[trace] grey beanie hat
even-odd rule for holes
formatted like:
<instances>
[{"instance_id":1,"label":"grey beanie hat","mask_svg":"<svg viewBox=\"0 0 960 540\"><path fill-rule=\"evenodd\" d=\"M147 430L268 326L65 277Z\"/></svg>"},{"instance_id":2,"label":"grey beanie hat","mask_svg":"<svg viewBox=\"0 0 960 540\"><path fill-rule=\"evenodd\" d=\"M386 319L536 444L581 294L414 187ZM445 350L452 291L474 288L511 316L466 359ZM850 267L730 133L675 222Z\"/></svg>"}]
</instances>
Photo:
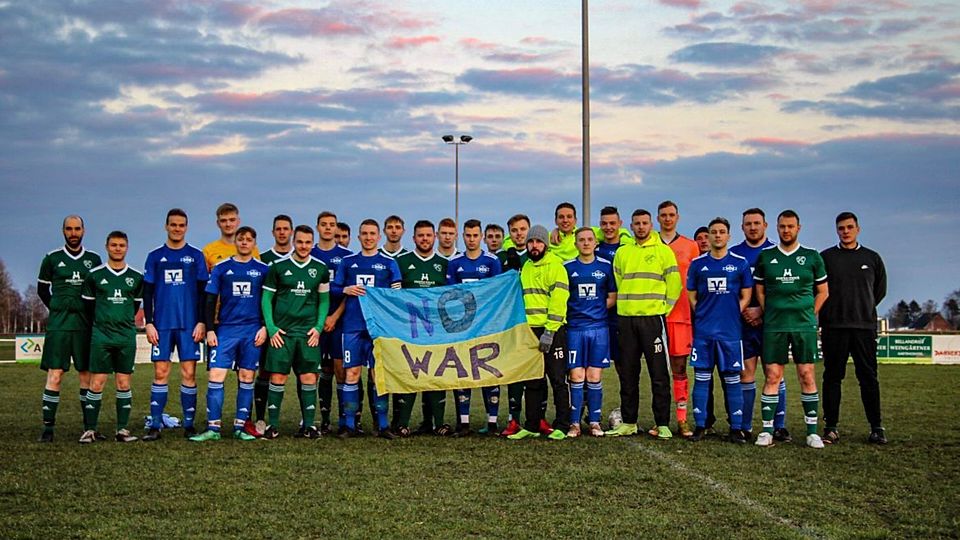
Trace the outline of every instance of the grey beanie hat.
<instances>
[{"instance_id":1,"label":"grey beanie hat","mask_svg":"<svg viewBox=\"0 0 960 540\"><path fill-rule=\"evenodd\" d=\"M533 226L529 231L527 235L526 241L537 240L549 245L549 233L547 229L543 226L538 224Z\"/></svg>"}]
</instances>

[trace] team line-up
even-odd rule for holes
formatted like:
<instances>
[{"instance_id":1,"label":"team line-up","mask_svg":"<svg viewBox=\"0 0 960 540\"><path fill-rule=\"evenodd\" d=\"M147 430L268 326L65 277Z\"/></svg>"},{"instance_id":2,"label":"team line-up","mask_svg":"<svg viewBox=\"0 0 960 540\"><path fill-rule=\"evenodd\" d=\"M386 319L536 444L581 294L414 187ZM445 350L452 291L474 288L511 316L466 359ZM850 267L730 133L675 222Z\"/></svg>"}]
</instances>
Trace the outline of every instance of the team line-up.
<instances>
[{"instance_id":1,"label":"team line-up","mask_svg":"<svg viewBox=\"0 0 960 540\"><path fill-rule=\"evenodd\" d=\"M128 235L118 230L106 237L107 262L83 247L84 221L76 215L63 219L64 246L45 255L40 267L37 292L50 311L41 364L47 375L42 398L43 442L52 442L62 379L72 362L79 375L84 445L107 439L97 428L107 376L116 374L116 442L138 441L128 428L132 406L131 378L136 350L135 316L142 303L154 374L144 442L162 438L169 377L174 350L179 361L184 435L196 443L221 439L225 377L235 369L238 381L232 437L241 441L278 438L286 382L291 370L295 376L302 420L295 436L314 440L331 432L334 379L338 405L337 434L344 439L362 434L362 369L367 368L367 398L377 436L387 439L418 434L470 436L470 389L455 390L456 426L445 423L446 391L422 392L423 424L410 430L416 394L379 395L373 378L376 360L359 301L369 287L420 288L459 284L518 270L527 320L544 359L544 377L507 385L509 415L504 430L499 425L500 386L481 388L486 418L478 433L515 439L579 437L584 431L594 437L638 434L641 358L650 375L653 424L646 434L669 440L672 401L679 435L693 442L714 434L713 372L720 373L730 442L767 447L793 440L786 426L785 365L793 358L799 381L807 447L839 443L839 406L847 359L853 356L872 443L884 444L876 355L876 307L887 292L882 257L858 243L859 223L853 212L842 212L835 220L839 243L821 252L799 244L800 217L786 209L775 220L779 243L768 240L766 214L757 207L742 212L743 242L730 247L731 224L720 216L697 230L693 240L678 233L678 204L665 200L654 215L640 208L631 213L627 230L616 207L603 208L598 227L577 227L576 208L568 202L557 205L552 232L519 213L508 220L506 228L472 219L462 223L463 252L456 251L457 223L446 217L437 226L424 219L413 224L414 250L403 249L404 220L392 215L381 224L369 218L358 226L359 252L349 251L350 227L330 212L320 212L315 229L279 214L272 222L273 248L259 253L255 229L240 224L238 207L226 202L215 211L221 237L200 250L185 241L189 218L183 210L171 209L165 218L166 242L148 254L143 273L127 265ZM607 431L602 426L603 370L613 364L619 378L620 407L611 412ZM203 353L209 363L205 431L194 427L197 402L196 364ZM823 350L823 432L818 434L820 400L814 367L818 359L818 328ZM752 437L758 359L765 375L760 398L762 430ZM557 418L550 424L544 418L551 389ZM690 399L687 361L696 375Z\"/></svg>"}]
</instances>

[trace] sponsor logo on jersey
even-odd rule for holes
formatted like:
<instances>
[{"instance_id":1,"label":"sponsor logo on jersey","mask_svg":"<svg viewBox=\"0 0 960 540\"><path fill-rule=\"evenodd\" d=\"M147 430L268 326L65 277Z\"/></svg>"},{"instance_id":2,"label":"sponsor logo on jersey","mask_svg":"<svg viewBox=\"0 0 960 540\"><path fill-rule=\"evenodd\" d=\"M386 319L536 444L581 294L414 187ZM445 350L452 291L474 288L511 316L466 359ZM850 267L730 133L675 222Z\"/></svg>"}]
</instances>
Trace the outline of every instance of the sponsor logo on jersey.
<instances>
[{"instance_id":1,"label":"sponsor logo on jersey","mask_svg":"<svg viewBox=\"0 0 960 540\"><path fill-rule=\"evenodd\" d=\"M716 294L726 294L730 291L727 290L727 277L708 277L706 281L707 287L708 292Z\"/></svg>"},{"instance_id":2,"label":"sponsor logo on jersey","mask_svg":"<svg viewBox=\"0 0 960 540\"><path fill-rule=\"evenodd\" d=\"M797 276L793 276L792 269L788 268L784 268L783 275L777 278L777 280L784 284L792 284L800 278Z\"/></svg>"},{"instance_id":3,"label":"sponsor logo on jersey","mask_svg":"<svg viewBox=\"0 0 960 540\"><path fill-rule=\"evenodd\" d=\"M298 296L305 296L310 292L306 289L304 281L297 281L297 284L295 288L291 289L292 293Z\"/></svg>"},{"instance_id":4,"label":"sponsor logo on jersey","mask_svg":"<svg viewBox=\"0 0 960 540\"><path fill-rule=\"evenodd\" d=\"M356 277L356 285L363 286L374 286L375 280L375 275L367 274L358 274Z\"/></svg>"},{"instance_id":5,"label":"sponsor logo on jersey","mask_svg":"<svg viewBox=\"0 0 960 540\"><path fill-rule=\"evenodd\" d=\"M596 284L592 283L585 283L581 284L578 284L578 294L579 298L586 299L596 298L597 291L596 290Z\"/></svg>"},{"instance_id":6,"label":"sponsor logo on jersey","mask_svg":"<svg viewBox=\"0 0 960 540\"><path fill-rule=\"evenodd\" d=\"M252 284L249 282L245 282L237 281L232 283L232 292L234 297L240 297L244 298L251 297L252 288Z\"/></svg>"},{"instance_id":7,"label":"sponsor logo on jersey","mask_svg":"<svg viewBox=\"0 0 960 540\"><path fill-rule=\"evenodd\" d=\"M66 280L67 283L73 285L82 285L83 280L81 276L79 271L73 271L71 278Z\"/></svg>"},{"instance_id":8,"label":"sponsor logo on jersey","mask_svg":"<svg viewBox=\"0 0 960 540\"><path fill-rule=\"evenodd\" d=\"M479 279L477 278L464 278L460 281L463 283L467 283L479 281Z\"/></svg>"},{"instance_id":9,"label":"sponsor logo on jersey","mask_svg":"<svg viewBox=\"0 0 960 540\"><path fill-rule=\"evenodd\" d=\"M183 269L164 269L164 282L167 284L174 284L174 285L183 283Z\"/></svg>"},{"instance_id":10,"label":"sponsor logo on jersey","mask_svg":"<svg viewBox=\"0 0 960 540\"><path fill-rule=\"evenodd\" d=\"M125 298L123 297L123 293L121 289L114 289L113 295L108 299L111 303L116 305L125 303Z\"/></svg>"}]
</instances>

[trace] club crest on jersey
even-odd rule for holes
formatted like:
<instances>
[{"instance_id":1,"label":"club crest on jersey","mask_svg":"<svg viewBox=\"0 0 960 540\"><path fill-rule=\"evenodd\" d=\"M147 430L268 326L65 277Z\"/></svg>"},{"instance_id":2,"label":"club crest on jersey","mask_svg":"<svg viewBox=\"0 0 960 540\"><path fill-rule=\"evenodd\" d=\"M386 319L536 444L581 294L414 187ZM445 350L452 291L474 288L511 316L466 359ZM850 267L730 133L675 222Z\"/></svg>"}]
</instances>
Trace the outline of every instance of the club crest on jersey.
<instances>
[{"instance_id":1,"label":"club crest on jersey","mask_svg":"<svg viewBox=\"0 0 960 540\"><path fill-rule=\"evenodd\" d=\"M721 268L725 271L729 273L734 273L737 269L737 267L731 264L729 264Z\"/></svg>"},{"instance_id":2,"label":"club crest on jersey","mask_svg":"<svg viewBox=\"0 0 960 540\"><path fill-rule=\"evenodd\" d=\"M92 268L92 261L88 260L84 260L86 261L83 261L84 266L88 269Z\"/></svg>"},{"instance_id":3,"label":"club crest on jersey","mask_svg":"<svg viewBox=\"0 0 960 540\"><path fill-rule=\"evenodd\" d=\"M261 271L254 269L252 269L247 272L248 277L249 276L254 277L258 277L262 275Z\"/></svg>"},{"instance_id":4,"label":"club crest on jersey","mask_svg":"<svg viewBox=\"0 0 960 540\"><path fill-rule=\"evenodd\" d=\"M804 265L806 260L806 257L804 256L800 256L796 257L796 262L800 265Z\"/></svg>"},{"instance_id":5,"label":"club crest on jersey","mask_svg":"<svg viewBox=\"0 0 960 540\"><path fill-rule=\"evenodd\" d=\"M606 276L606 274L600 270L596 270L591 274L595 279L600 280L604 279Z\"/></svg>"},{"instance_id":6,"label":"club crest on jersey","mask_svg":"<svg viewBox=\"0 0 960 540\"><path fill-rule=\"evenodd\" d=\"M183 263L188 265L193 263L194 261L195 263L195 259L188 255L186 255L180 259Z\"/></svg>"},{"instance_id":7,"label":"club crest on jersey","mask_svg":"<svg viewBox=\"0 0 960 540\"><path fill-rule=\"evenodd\" d=\"M477 269L478 272L484 274L489 273L490 269L488 266L484 265L480 265Z\"/></svg>"},{"instance_id":8,"label":"club crest on jersey","mask_svg":"<svg viewBox=\"0 0 960 540\"><path fill-rule=\"evenodd\" d=\"M315 278L317 275L317 271L315 268L312 268L308 269L308 274L311 278Z\"/></svg>"},{"instance_id":9,"label":"club crest on jersey","mask_svg":"<svg viewBox=\"0 0 960 540\"><path fill-rule=\"evenodd\" d=\"M381 271L386 269L386 266L380 263L375 263L372 267L374 270Z\"/></svg>"},{"instance_id":10,"label":"club crest on jersey","mask_svg":"<svg viewBox=\"0 0 960 540\"><path fill-rule=\"evenodd\" d=\"M339 265L342 260L342 258L338 256L335 256L330 259L331 264L335 265Z\"/></svg>"},{"instance_id":11,"label":"club crest on jersey","mask_svg":"<svg viewBox=\"0 0 960 540\"><path fill-rule=\"evenodd\" d=\"M131 287L134 285L134 281L136 281L131 277L127 277L126 279L125 277L125 282L127 285L127 286Z\"/></svg>"}]
</instances>

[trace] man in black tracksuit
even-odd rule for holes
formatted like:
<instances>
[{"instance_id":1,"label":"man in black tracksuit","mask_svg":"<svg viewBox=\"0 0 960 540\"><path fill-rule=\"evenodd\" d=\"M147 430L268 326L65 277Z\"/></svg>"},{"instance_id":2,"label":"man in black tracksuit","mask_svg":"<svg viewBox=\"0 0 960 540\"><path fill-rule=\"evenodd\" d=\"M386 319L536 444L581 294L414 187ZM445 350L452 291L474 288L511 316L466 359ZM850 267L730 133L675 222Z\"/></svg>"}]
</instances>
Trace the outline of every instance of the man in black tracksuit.
<instances>
[{"instance_id":1,"label":"man in black tracksuit","mask_svg":"<svg viewBox=\"0 0 960 540\"><path fill-rule=\"evenodd\" d=\"M871 426L869 442L879 444L887 443L882 425L876 351L877 306L886 295L886 270L879 254L859 244L857 240L860 230L857 218L852 212L844 212L837 215L836 222L839 244L821 252L825 264L831 293L821 309L819 316L824 363L823 386L823 408L825 424L823 443L839 443L838 427L842 385L848 357L852 356L866 416Z\"/></svg>"}]
</instances>

